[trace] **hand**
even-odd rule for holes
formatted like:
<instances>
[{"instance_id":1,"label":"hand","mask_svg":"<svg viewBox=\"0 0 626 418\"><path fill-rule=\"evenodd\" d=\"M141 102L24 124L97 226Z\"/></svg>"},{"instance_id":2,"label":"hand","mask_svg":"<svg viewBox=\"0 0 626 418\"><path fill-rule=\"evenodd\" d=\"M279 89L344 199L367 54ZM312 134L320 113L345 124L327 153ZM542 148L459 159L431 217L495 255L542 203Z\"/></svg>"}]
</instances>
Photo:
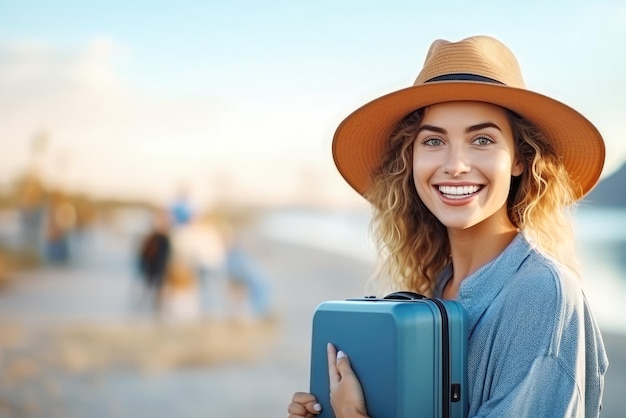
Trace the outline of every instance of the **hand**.
<instances>
[{"instance_id":1,"label":"hand","mask_svg":"<svg viewBox=\"0 0 626 418\"><path fill-rule=\"evenodd\" d=\"M360 417L367 417L363 392L359 381L351 368L349 360L346 354L342 351L337 352L333 344L329 343L327 349L329 375L330 393L330 402L337 418Z\"/></svg>"},{"instance_id":2,"label":"hand","mask_svg":"<svg viewBox=\"0 0 626 418\"><path fill-rule=\"evenodd\" d=\"M303 417L310 418L320 413L321 409L321 405L317 401L314 395L307 393L301 392L297 392L292 396L292 401L289 405L288 410L289 414L289 418L294 418Z\"/></svg>"}]
</instances>

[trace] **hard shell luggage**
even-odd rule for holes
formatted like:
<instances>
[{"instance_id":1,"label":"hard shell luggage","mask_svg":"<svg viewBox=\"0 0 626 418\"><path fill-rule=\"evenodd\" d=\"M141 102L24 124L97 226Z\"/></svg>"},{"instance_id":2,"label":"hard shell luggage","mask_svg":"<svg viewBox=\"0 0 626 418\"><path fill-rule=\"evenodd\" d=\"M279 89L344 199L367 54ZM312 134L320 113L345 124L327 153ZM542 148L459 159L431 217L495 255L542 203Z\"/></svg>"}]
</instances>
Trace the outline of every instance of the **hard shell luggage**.
<instances>
[{"instance_id":1,"label":"hard shell luggage","mask_svg":"<svg viewBox=\"0 0 626 418\"><path fill-rule=\"evenodd\" d=\"M458 302L429 298L410 292L397 292L382 298L371 297L323 302L317 308L313 316L310 377L310 392L316 396L323 409L320 418L335 418L330 402L327 355L326 346L329 341L339 349L345 351L362 386L368 413L372 418L466 417L468 409L467 401L466 360L467 332L465 311Z\"/></svg>"}]
</instances>

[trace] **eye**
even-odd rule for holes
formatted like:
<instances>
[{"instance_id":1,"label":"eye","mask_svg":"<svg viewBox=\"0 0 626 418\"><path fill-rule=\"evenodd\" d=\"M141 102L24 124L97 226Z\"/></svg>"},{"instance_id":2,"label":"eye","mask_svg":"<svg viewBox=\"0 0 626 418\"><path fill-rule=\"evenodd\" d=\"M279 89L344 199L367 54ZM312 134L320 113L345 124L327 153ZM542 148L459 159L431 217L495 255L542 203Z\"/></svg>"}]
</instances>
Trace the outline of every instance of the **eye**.
<instances>
[{"instance_id":1,"label":"eye","mask_svg":"<svg viewBox=\"0 0 626 418\"><path fill-rule=\"evenodd\" d=\"M472 143L479 145L488 145L494 143L495 141L491 138L487 136L483 135L482 135L473 139Z\"/></svg>"},{"instance_id":2,"label":"eye","mask_svg":"<svg viewBox=\"0 0 626 418\"><path fill-rule=\"evenodd\" d=\"M442 139L437 137L428 137L422 142L424 145L433 146L440 146L444 145L444 143Z\"/></svg>"}]
</instances>

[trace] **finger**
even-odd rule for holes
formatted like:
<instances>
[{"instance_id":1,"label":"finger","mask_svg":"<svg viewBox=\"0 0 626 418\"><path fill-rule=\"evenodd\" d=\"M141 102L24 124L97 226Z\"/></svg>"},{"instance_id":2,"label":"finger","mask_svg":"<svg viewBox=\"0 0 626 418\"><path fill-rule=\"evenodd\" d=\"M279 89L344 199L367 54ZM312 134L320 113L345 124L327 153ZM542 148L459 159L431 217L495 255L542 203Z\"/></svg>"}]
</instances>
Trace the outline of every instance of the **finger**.
<instances>
[{"instance_id":1,"label":"finger","mask_svg":"<svg viewBox=\"0 0 626 418\"><path fill-rule=\"evenodd\" d=\"M336 361L337 363L336 357L337 353L336 349L332 343L328 343L327 346L328 374L329 372L329 387L332 392L339 384L341 380L341 376L338 371Z\"/></svg>"},{"instance_id":2,"label":"finger","mask_svg":"<svg viewBox=\"0 0 626 418\"><path fill-rule=\"evenodd\" d=\"M309 393L302 392L298 392L293 395L292 400L288 408L288 412L297 416L313 416L309 414L317 414L321 411L322 407L317 401L316 397Z\"/></svg>"},{"instance_id":3,"label":"finger","mask_svg":"<svg viewBox=\"0 0 626 418\"><path fill-rule=\"evenodd\" d=\"M311 402L306 404L301 404L293 402L289 404L288 409L289 417L312 417L320 413L321 409L322 409L320 404L315 402Z\"/></svg>"},{"instance_id":4,"label":"finger","mask_svg":"<svg viewBox=\"0 0 626 418\"><path fill-rule=\"evenodd\" d=\"M289 416L290 418L301 417L306 417L311 416L306 409L306 407L302 404L301 404L293 402L289 404L288 409Z\"/></svg>"},{"instance_id":5,"label":"finger","mask_svg":"<svg viewBox=\"0 0 626 418\"><path fill-rule=\"evenodd\" d=\"M336 358L336 367L339 373L342 378L349 375L353 374L353 371L351 367L350 361L346 353L342 351L338 351Z\"/></svg>"},{"instance_id":6,"label":"finger","mask_svg":"<svg viewBox=\"0 0 626 418\"><path fill-rule=\"evenodd\" d=\"M315 403L316 401L316 397L312 394L304 392L297 392L293 395L292 399L292 403L293 402L304 404L311 402Z\"/></svg>"}]
</instances>

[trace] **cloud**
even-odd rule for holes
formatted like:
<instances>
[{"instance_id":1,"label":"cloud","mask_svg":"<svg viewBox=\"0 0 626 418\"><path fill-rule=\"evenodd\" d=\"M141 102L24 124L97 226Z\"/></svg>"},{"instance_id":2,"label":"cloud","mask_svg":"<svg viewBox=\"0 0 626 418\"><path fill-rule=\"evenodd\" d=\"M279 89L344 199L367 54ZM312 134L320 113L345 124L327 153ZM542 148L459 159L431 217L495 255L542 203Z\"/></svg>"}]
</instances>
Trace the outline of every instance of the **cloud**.
<instances>
[{"instance_id":1,"label":"cloud","mask_svg":"<svg viewBox=\"0 0 626 418\"><path fill-rule=\"evenodd\" d=\"M0 88L12 95L11 99L18 99L22 97L39 97L74 92L83 88L97 91L101 94L114 90L119 87L120 81L116 75L115 62L116 55L122 52L123 48L112 40L107 38L92 39L81 51L66 50L55 48L42 42L25 41L8 44L0 44Z\"/></svg>"}]
</instances>

